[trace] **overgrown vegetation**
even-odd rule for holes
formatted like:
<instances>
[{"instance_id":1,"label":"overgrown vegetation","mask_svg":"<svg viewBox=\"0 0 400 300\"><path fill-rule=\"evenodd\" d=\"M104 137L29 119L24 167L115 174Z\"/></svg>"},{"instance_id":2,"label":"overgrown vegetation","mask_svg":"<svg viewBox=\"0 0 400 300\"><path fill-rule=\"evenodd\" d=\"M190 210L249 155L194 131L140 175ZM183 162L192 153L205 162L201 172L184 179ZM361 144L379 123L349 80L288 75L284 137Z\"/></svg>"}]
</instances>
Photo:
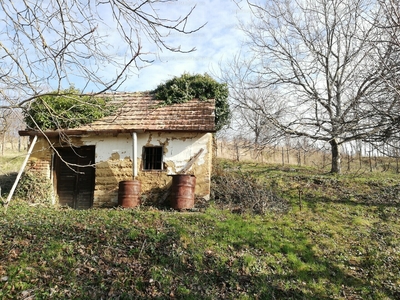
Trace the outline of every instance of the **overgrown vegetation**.
<instances>
[{"instance_id":1,"label":"overgrown vegetation","mask_svg":"<svg viewBox=\"0 0 400 300\"><path fill-rule=\"evenodd\" d=\"M163 101L162 105L170 105L176 103L183 103L191 100L197 98L201 100L214 99L216 108L215 114L216 130L218 130L229 123L231 115L228 101L229 91L227 85L223 83L219 83L207 74L202 75L200 74L192 75L185 72L182 76L171 79L160 85L152 92L156 98Z\"/></svg>"},{"instance_id":2,"label":"overgrown vegetation","mask_svg":"<svg viewBox=\"0 0 400 300\"><path fill-rule=\"evenodd\" d=\"M44 176L39 176L36 174L29 171L23 173L17 186L16 191L16 196L24 200L29 203L40 204L44 204L48 205L52 203L52 185L50 180Z\"/></svg>"},{"instance_id":3,"label":"overgrown vegetation","mask_svg":"<svg viewBox=\"0 0 400 300\"><path fill-rule=\"evenodd\" d=\"M81 211L40 206L30 206L24 201L12 201L7 213L0 218L0 298L67 299L271 299L400 299L400 223L400 180L397 174L367 173L360 175L333 176L308 168L222 161L215 176L232 174L232 183L240 185L231 187L244 191L249 187L266 186L273 189L275 195L287 203L286 211L265 210L264 214L250 210L232 211L227 202L212 201L204 211L183 213L147 207L132 209L94 209ZM215 180L218 189L222 186Z\"/></svg>"},{"instance_id":4,"label":"overgrown vegetation","mask_svg":"<svg viewBox=\"0 0 400 300\"><path fill-rule=\"evenodd\" d=\"M289 208L288 201L278 196L274 182L265 183L246 172L242 172L240 168L232 169L232 166L224 168L223 164L217 166L214 170L212 178L212 193L211 197L217 205L225 209L229 209L233 212L240 213L247 213L264 214L268 211L285 212Z\"/></svg>"},{"instance_id":5,"label":"overgrown vegetation","mask_svg":"<svg viewBox=\"0 0 400 300\"><path fill-rule=\"evenodd\" d=\"M63 91L39 97L28 106L24 112L26 125L32 129L50 130L59 129L65 129L78 127L82 125L88 124L96 120L111 114L116 109L112 105L108 105L109 99L100 97L96 97L88 95L81 95L80 91L72 87Z\"/></svg>"}]
</instances>

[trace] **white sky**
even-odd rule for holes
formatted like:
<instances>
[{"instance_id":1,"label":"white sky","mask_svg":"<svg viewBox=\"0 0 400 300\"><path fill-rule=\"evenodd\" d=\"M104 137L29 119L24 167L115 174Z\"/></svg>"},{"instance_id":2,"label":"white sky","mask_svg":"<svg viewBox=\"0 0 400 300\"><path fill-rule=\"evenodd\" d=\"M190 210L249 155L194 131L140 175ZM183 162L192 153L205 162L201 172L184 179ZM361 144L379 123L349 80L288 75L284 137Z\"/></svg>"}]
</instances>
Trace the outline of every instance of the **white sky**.
<instances>
[{"instance_id":1,"label":"white sky","mask_svg":"<svg viewBox=\"0 0 400 300\"><path fill-rule=\"evenodd\" d=\"M238 29L239 21L244 19L249 18L250 14L246 5L243 1L237 5L234 0L184 0L178 2L180 6L170 4L166 7L171 10L171 15L175 16L177 12L183 14L190 9L193 5L197 5L189 20L188 28L193 29L205 23L208 23L198 32L185 36L181 36L172 44L175 46L181 45L181 49L190 49L195 47L197 51L185 54L179 53L173 53L166 51L160 53L159 59L149 66L140 70L138 74L134 75L129 79L120 87L119 91L142 91L151 90L157 87L161 83L176 76L179 76L186 72L193 74L214 73L218 73L219 67L219 62L229 59L239 51L243 38L243 33Z\"/></svg>"}]
</instances>

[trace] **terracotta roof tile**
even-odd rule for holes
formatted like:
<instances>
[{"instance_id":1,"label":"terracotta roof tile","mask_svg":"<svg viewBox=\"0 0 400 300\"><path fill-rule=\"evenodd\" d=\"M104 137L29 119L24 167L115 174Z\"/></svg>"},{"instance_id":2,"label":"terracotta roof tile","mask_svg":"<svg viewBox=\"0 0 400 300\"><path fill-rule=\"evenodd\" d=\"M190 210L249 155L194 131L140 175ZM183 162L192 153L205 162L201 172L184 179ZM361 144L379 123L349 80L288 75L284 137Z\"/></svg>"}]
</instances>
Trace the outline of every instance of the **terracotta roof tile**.
<instances>
[{"instance_id":1,"label":"terracotta roof tile","mask_svg":"<svg viewBox=\"0 0 400 300\"><path fill-rule=\"evenodd\" d=\"M96 121L90 124L72 129L75 131L145 131L153 130L158 131L202 131L211 132L215 131L215 100L200 101L196 99L183 103L165 106L156 106L161 102L155 99L148 93L107 93L102 95L111 98L111 103L120 107L115 114Z\"/></svg>"}]
</instances>

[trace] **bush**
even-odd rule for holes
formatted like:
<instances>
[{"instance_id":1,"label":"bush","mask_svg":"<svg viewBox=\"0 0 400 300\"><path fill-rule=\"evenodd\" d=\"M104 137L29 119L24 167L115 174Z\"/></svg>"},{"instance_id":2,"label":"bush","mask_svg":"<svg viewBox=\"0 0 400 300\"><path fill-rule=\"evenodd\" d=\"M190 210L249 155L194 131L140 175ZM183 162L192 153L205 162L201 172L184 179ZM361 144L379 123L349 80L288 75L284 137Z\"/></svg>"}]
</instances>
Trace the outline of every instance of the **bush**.
<instances>
[{"instance_id":1,"label":"bush","mask_svg":"<svg viewBox=\"0 0 400 300\"><path fill-rule=\"evenodd\" d=\"M25 121L28 127L34 129L49 130L74 128L91 123L96 120L109 115L115 111L115 107L108 105L109 99L105 98L95 97L87 95L80 95L79 90L72 88L59 92L55 92L53 94L42 96L33 101L25 111Z\"/></svg>"},{"instance_id":2,"label":"bush","mask_svg":"<svg viewBox=\"0 0 400 300\"><path fill-rule=\"evenodd\" d=\"M52 185L50 181L51 180L44 176L39 176L30 172L26 172L22 174L22 175L15 192L18 197L25 201L29 203L39 204L43 204L48 205L52 203L52 196L53 198L52 189Z\"/></svg>"},{"instance_id":3,"label":"bush","mask_svg":"<svg viewBox=\"0 0 400 300\"><path fill-rule=\"evenodd\" d=\"M183 103L196 98L202 100L215 99L215 118L216 130L218 130L229 123L231 115L228 102L229 91L227 85L222 83L219 83L207 74L202 75L200 74L193 75L185 73L180 77L175 77L160 85L152 92L156 98L163 101L162 105L170 105L176 103Z\"/></svg>"},{"instance_id":4,"label":"bush","mask_svg":"<svg viewBox=\"0 0 400 300\"><path fill-rule=\"evenodd\" d=\"M237 171L228 171L221 168L217 168L214 173L211 179L211 189L212 197L217 204L228 208L235 212L243 213L245 212L249 212L257 214L264 214L268 211L279 211L283 212L287 210L289 206L288 202L276 194L271 186L263 185L250 175Z\"/></svg>"}]
</instances>

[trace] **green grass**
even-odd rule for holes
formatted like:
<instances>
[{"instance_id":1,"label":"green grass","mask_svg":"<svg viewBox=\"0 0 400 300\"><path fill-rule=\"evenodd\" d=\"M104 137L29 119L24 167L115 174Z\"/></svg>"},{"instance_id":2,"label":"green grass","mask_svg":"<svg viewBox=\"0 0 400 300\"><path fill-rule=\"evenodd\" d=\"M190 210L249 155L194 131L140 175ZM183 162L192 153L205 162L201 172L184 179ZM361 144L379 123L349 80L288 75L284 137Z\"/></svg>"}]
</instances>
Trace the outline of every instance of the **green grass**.
<instances>
[{"instance_id":1,"label":"green grass","mask_svg":"<svg viewBox=\"0 0 400 300\"><path fill-rule=\"evenodd\" d=\"M7 152L3 155L0 155L0 164L1 168L0 175L4 175L8 173L17 172L18 172L27 153L23 152Z\"/></svg>"},{"instance_id":2,"label":"green grass","mask_svg":"<svg viewBox=\"0 0 400 300\"><path fill-rule=\"evenodd\" d=\"M26 154L25 152L7 152L3 155L0 155L0 189L1 193L0 196L5 196L3 195L8 194L17 176L17 174L21 166Z\"/></svg>"},{"instance_id":3,"label":"green grass","mask_svg":"<svg viewBox=\"0 0 400 300\"><path fill-rule=\"evenodd\" d=\"M239 215L212 204L202 212L175 212L146 207L135 209L95 209L80 211L40 206L31 206L20 200L13 201L5 214L0 214L0 299L32 298L37 299L240 299L400 299L400 242L399 175L379 174L345 175L338 177L316 172L311 169L283 170L276 166L248 164L240 165L241 172L247 172L272 185L281 196L290 200L291 208L286 213L268 212L264 215L255 215L248 212ZM302 193L299 200L299 189Z\"/></svg>"}]
</instances>

